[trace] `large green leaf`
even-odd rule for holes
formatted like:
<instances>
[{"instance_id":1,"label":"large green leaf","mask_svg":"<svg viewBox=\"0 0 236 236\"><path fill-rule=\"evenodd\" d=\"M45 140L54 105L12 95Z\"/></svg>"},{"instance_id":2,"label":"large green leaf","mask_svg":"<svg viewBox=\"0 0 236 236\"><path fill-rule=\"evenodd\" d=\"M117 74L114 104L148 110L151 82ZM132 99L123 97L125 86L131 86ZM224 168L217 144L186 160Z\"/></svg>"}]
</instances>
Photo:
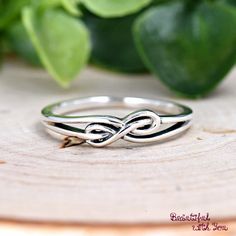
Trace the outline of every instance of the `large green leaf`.
<instances>
[{"instance_id":1,"label":"large green leaf","mask_svg":"<svg viewBox=\"0 0 236 236\"><path fill-rule=\"evenodd\" d=\"M212 2L204 3L195 5L192 10L182 3L167 4L161 7L157 7L149 10L142 15L135 24L134 32L138 49L144 60L151 71L155 74L171 89L176 91L181 94L192 97L198 97L206 94L218 85L234 64L236 53L236 14L235 10L227 5L219 4Z\"/></svg>"},{"instance_id":2,"label":"large green leaf","mask_svg":"<svg viewBox=\"0 0 236 236\"><path fill-rule=\"evenodd\" d=\"M11 49L29 62L34 65L41 65L39 58L31 41L30 40L29 36L26 31L26 30L21 21L18 21L10 26L7 30L7 37L10 43Z\"/></svg>"},{"instance_id":3,"label":"large green leaf","mask_svg":"<svg viewBox=\"0 0 236 236\"><path fill-rule=\"evenodd\" d=\"M102 17L119 17L137 12L138 11L146 6L151 3L152 0L80 0L86 7L89 10L95 14Z\"/></svg>"},{"instance_id":4,"label":"large green leaf","mask_svg":"<svg viewBox=\"0 0 236 236\"><path fill-rule=\"evenodd\" d=\"M85 22L90 30L93 45L92 56L92 62L99 65L112 69L120 71L129 72L140 72L145 71L145 67L142 61L139 56L135 46L132 33L132 29L133 23L136 18L138 14L131 15L120 18L104 19L91 14L86 11L83 13Z\"/></svg>"},{"instance_id":5,"label":"large green leaf","mask_svg":"<svg viewBox=\"0 0 236 236\"><path fill-rule=\"evenodd\" d=\"M61 85L65 87L69 85L86 63L90 52L90 42L88 33L84 25L79 20L68 15L63 11L56 9L50 9L40 13L34 11L34 9L28 7L23 10L23 22L34 46L42 62L49 72Z\"/></svg>"}]
</instances>

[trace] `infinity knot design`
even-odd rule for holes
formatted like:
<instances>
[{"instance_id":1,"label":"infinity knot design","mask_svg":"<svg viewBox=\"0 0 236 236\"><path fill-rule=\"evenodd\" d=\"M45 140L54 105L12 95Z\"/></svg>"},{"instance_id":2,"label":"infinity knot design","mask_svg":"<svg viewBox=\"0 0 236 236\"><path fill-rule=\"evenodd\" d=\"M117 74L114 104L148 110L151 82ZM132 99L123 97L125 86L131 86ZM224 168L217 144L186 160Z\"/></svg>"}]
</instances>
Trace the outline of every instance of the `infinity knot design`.
<instances>
[{"instance_id":1,"label":"infinity knot design","mask_svg":"<svg viewBox=\"0 0 236 236\"><path fill-rule=\"evenodd\" d=\"M192 116L193 112L190 108L180 104L168 101L134 97L124 97L99 96L95 97L88 97L68 100L49 105L42 109L42 122L45 127L47 132L55 138L63 141L62 147L67 147L87 143L95 147L101 147L106 146L120 139L135 143L150 143L169 139L182 133L188 129L192 123ZM86 110L108 107L108 108L117 107L117 106L127 108L139 107L141 109L144 107L150 108L155 110L139 110L129 114L128 116L121 118L115 116L103 115L90 115L74 114L74 112L78 112ZM158 115L157 111L161 111L161 115Z\"/></svg>"},{"instance_id":2,"label":"infinity knot design","mask_svg":"<svg viewBox=\"0 0 236 236\"><path fill-rule=\"evenodd\" d=\"M160 117L154 112L150 110L141 110L130 114L122 119L118 118L112 119L108 119L101 123L92 123L88 125L85 129L85 134L99 134L103 138L91 140L86 140L87 143L95 147L102 147L110 144L122 138L128 141L134 141L139 142L139 140L143 142L147 138L157 133L160 127L161 121Z\"/></svg>"}]
</instances>

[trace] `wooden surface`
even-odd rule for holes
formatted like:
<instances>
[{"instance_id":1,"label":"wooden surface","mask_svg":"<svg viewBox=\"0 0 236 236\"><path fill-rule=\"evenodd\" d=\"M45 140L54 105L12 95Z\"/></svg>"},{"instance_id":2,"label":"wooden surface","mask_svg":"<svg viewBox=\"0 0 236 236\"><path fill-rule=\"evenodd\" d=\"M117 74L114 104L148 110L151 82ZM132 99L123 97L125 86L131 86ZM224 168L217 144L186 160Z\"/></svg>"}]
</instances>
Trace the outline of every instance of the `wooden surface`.
<instances>
[{"instance_id":1,"label":"wooden surface","mask_svg":"<svg viewBox=\"0 0 236 236\"><path fill-rule=\"evenodd\" d=\"M71 89L63 90L54 83L45 72L29 67L18 62L11 62L4 65L0 75L0 212L0 218L12 220L16 219L23 220L51 222L123 224L150 223L155 224L170 223L169 214L174 211L179 214L204 213L208 212L212 218L219 219L236 218L236 70L234 70L215 92L205 99L193 101L174 98L157 80L149 76L131 76L109 73L93 69L85 70L80 77L73 85ZM76 97L90 95L127 95L156 98L166 98L176 100L192 107L195 113L194 125L186 134L175 140L155 145L139 145L122 142L103 149L96 149L86 145L63 149L59 148L60 144L48 136L40 123L40 110L43 106L56 101Z\"/></svg>"}]
</instances>

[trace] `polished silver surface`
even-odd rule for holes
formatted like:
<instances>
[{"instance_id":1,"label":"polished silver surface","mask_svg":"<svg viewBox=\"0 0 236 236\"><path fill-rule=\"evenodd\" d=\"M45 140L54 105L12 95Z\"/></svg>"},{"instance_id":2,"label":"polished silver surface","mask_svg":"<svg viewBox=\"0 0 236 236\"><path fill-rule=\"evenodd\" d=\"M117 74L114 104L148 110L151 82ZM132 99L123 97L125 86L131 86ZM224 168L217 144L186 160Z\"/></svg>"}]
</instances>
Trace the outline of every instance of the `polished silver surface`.
<instances>
[{"instance_id":1,"label":"polished silver surface","mask_svg":"<svg viewBox=\"0 0 236 236\"><path fill-rule=\"evenodd\" d=\"M77 144L87 143L95 147L104 147L120 139L123 139L130 142L141 143L148 143L163 140L174 136L183 132L191 126L192 114L192 110L185 106L173 102L151 99L131 97L124 97L122 98L106 96L98 96L96 97L91 97L75 99L61 102L50 105L46 107L42 110L42 121L48 132L54 137L65 140L65 146L69 146ZM109 115L71 115L75 112L94 110L99 108L113 109L116 108L122 108L139 109L122 118Z\"/></svg>"}]
</instances>

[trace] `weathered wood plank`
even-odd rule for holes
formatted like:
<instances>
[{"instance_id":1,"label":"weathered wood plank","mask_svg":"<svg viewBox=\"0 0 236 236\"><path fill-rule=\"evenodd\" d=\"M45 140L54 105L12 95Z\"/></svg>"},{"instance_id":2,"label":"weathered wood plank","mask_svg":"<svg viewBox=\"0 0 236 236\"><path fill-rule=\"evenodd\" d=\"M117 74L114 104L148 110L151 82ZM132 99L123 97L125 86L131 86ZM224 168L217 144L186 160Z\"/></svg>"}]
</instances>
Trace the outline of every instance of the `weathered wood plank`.
<instances>
[{"instance_id":1,"label":"weathered wood plank","mask_svg":"<svg viewBox=\"0 0 236 236\"><path fill-rule=\"evenodd\" d=\"M94 69L86 70L68 91L58 88L45 72L27 67L15 62L5 64L0 76L0 214L0 218L15 218L35 220L48 220L68 222L103 222L108 223L169 222L169 213L174 212L185 214L196 212L209 213L214 218L221 218L236 217L236 91L236 69L232 72L216 92L204 99L195 101L175 99L192 107L195 112L195 120L193 128L179 139L155 145L139 145L122 142L103 149L95 149L88 146L82 146L65 149L59 149L59 143L48 136L39 122L39 113L41 108L49 103L79 96L96 95L129 95L147 97L158 97L174 99L159 82L148 76L131 77L103 72Z\"/></svg>"}]
</instances>

